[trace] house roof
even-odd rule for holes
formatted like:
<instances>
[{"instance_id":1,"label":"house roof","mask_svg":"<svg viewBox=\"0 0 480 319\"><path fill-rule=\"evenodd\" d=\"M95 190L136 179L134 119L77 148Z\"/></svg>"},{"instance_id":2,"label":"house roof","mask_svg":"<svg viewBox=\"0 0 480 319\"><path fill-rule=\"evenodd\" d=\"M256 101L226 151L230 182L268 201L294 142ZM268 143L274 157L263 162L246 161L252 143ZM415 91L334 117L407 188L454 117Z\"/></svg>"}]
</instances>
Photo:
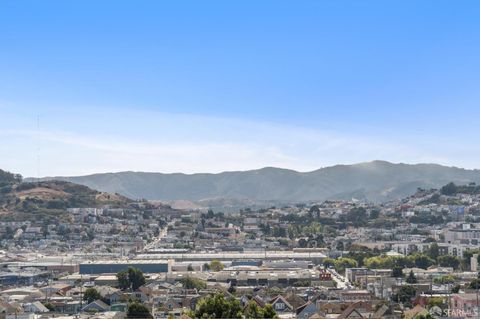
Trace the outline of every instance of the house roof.
<instances>
[{"instance_id":1,"label":"house roof","mask_svg":"<svg viewBox=\"0 0 480 319\"><path fill-rule=\"evenodd\" d=\"M106 303L101 300L96 300L92 302L84 307L83 309L88 309L93 307L107 310L109 307Z\"/></svg>"},{"instance_id":2,"label":"house roof","mask_svg":"<svg viewBox=\"0 0 480 319\"><path fill-rule=\"evenodd\" d=\"M368 307L372 305L369 302L359 301L350 305L342 312L338 318L349 318L353 315L358 318L365 318L364 314L362 314L361 309L365 311L365 308L369 309Z\"/></svg>"},{"instance_id":3,"label":"house roof","mask_svg":"<svg viewBox=\"0 0 480 319\"><path fill-rule=\"evenodd\" d=\"M294 309L292 305L286 300L286 298L281 295L278 295L278 296L272 299L270 303L273 305L279 301L284 302L287 307L288 308L293 310Z\"/></svg>"},{"instance_id":4,"label":"house roof","mask_svg":"<svg viewBox=\"0 0 480 319\"><path fill-rule=\"evenodd\" d=\"M420 314L425 314L429 312L423 307L419 305L416 305L415 307L409 310L405 311L405 313L404 314L406 319L410 319L415 317Z\"/></svg>"},{"instance_id":5,"label":"house roof","mask_svg":"<svg viewBox=\"0 0 480 319\"><path fill-rule=\"evenodd\" d=\"M289 293L285 298L292 306L295 309L305 304L305 300L299 296L294 293Z\"/></svg>"},{"instance_id":6,"label":"house roof","mask_svg":"<svg viewBox=\"0 0 480 319\"><path fill-rule=\"evenodd\" d=\"M37 311L35 312L49 312L49 309L43 305L40 301L36 301L30 304L35 307Z\"/></svg>"},{"instance_id":7,"label":"house roof","mask_svg":"<svg viewBox=\"0 0 480 319\"><path fill-rule=\"evenodd\" d=\"M353 315L354 315L354 318L366 318L353 306L355 305L352 305L350 306L342 312L338 318L338 319L349 318Z\"/></svg>"}]
</instances>

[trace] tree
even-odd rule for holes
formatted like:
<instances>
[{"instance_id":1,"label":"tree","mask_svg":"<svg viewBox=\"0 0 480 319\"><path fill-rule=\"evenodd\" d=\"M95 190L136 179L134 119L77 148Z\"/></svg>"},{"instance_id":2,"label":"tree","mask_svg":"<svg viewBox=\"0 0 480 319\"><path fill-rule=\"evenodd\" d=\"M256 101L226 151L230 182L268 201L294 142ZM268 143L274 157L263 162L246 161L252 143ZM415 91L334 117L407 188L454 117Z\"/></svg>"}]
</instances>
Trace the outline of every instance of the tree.
<instances>
[{"instance_id":1,"label":"tree","mask_svg":"<svg viewBox=\"0 0 480 319\"><path fill-rule=\"evenodd\" d=\"M88 303L90 303L94 301L102 298L102 297L98 291L95 288L91 287L92 288L87 288L84 294L83 299Z\"/></svg>"},{"instance_id":2,"label":"tree","mask_svg":"<svg viewBox=\"0 0 480 319\"><path fill-rule=\"evenodd\" d=\"M119 288L123 290L130 288L130 284L128 276L128 271L124 270L119 272L118 272L116 276L117 276L117 280Z\"/></svg>"},{"instance_id":3,"label":"tree","mask_svg":"<svg viewBox=\"0 0 480 319\"><path fill-rule=\"evenodd\" d=\"M301 238L298 242L299 247L303 248L307 247L308 241L303 238Z\"/></svg>"},{"instance_id":4,"label":"tree","mask_svg":"<svg viewBox=\"0 0 480 319\"><path fill-rule=\"evenodd\" d=\"M435 307L435 306L441 308L445 305L444 300L442 297L433 297L428 299L428 308Z\"/></svg>"},{"instance_id":5,"label":"tree","mask_svg":"<svg viewBox=\"0 0 480 319\"><path fill-rule=\"evenodd\" d=\"M334 261L334 265L335 269L339 272L344 272L346 268L353 268L358 266L358 263L353 259L344 257L340 257L342 258L339 258Z\"/></svg>"},{"instance_id":6,"label":"tree","mask_svg":"<svg viewBox=\"0 0 480 319\"><path fill-rule=\"evenodd\" d=\"M424 269L426 269L432 265L436 263L435 262L433 259L426 255L418 253L416 253L407 257L415 266L416 267Z\"/></svg>"},{"instance_id":7,"label":"tree","mask_svg":"<svg viewBox=\"0 0 480 319\"><path fill-rule=\"evenodd\" d=\"M192 265L190 263L187 268L187 271L194 271L194 269Z\"/></svg>"},{"instance_id":8,"label":"tree","mask_svg":"<svg viewBox=\"0 0 480 319\"><path fill-rule=\"evenodd\" d=\"M264 308L263 309L263 318L267 319L271 319L278 318L276 312L271 304L266 304Z\"/></svg>"},{"instance_id":9,"label":"tree","mask_svg":"<svg viewBox=\"0 0 480 319\"><path fill-rule=\"evenodd\" d=\"M463 253L463 257L461 262L462 266L462 269L467 270L465 269L470 269L471 257L473 257L474 254L480 254L480 251L479 249L470 249L472 250L468 250ZM480 255L479 256L479 262L480 260Z\"/></svg>"},{"instance_id":10,"label":"tree","mask_svg":"<svg viewBox=\"0 0 480 319\"><path fill-rule=\"evenodd\" d=\"M244 313L245 319L254 319L263 318L263 309L260 307L258 305L255 301L251 300L251 302L250 300L245 308Z\"/></svg>"},{"instance_id":11,"label":"tree","mask_svg":"<svg viewBox=\"0 0 480 319\"><path fill-rule=\"evenodd\" d=\"M473 280L469 283L468 288L471 289L479 289L480 287L480 278L478 278Z\"/></svg>"},{"instance_id":12,"label":"tree","mask_svg":"<svg viewBox=\"0 0 480 319\"><path fill-rule=\"evenodd\" d=\"M370 219L377 219L380 215L380 210L376 209L373 209L371 210L369 215Z\"/></svg>"},{"instance_id":13,"label":"tree","mask_svg":"<svg viewBox=\"0 0 480 319\"><path fill-rule=\"evenodd\" d=\"M435 242L433 242L429 247L427 253L428 256L434 260L438 260L437 259L439 256L439 247L437 243Z\"/></svg>"},{"instance_id":14,"label":"tree","mask_svg":"<svg viewBox=\"0 0 480 319\"><path fill-rule=\"evenodd\" d=\"M150 310L144 305L141 303L136 301L136 302L129 303L127 313L127 318L142 318L149 319L153 318L151 314L150 315Z\"/></svg>"},{"instance_id":15,"label":"tree","mask_svg":"<svg viewBox=\"0 0 480 319\"><path fill-rule=\"evenodd\" d=\"M266 304L263 308L258 305L255 301L251 300L251 302L250 300L245 308L244 313L244 315L245 319L257 319L262 318L269 319L278 318L276 312L271 304Z\"/></svg>"},{"instance_id":16,"label":"tree","mask_svg":"<svg viewBox=\"0 0 480 319\"><path fill-rule=\"evenodd\" d=\"M265 224L263 223L259 225L260 230L261 230L264 235L269 235L271 231L271 226L269 224Z\"/></svg>"},{"instance_id":17,"label":"tree","mask_svg":"<svg viewBox=\"0 0 480 319\"><path fill-rule=\"evenodd\" d=\"M392 277L398 278L403 277L403 268L399 266L394 266L392 269Z\"/></svg>"},{"instance_id":18,"label":"tree","mask_svg":"<svg viewBox=\"0 0 480 319\"><path fill-rule=\"evenodd\" d=\"M340 251L343 251L344 249L344 243L341 241L340 240L337 244L336 249Z\"/></svg>"},{"instance_id":19,"label":"tree","mask_svg":"<svg viewBox=\"0 0 480 319\"><path fill-rule=\"evenodd\" d=\"M136 268L130 267L126 270L124 270L117 273L117 279L120 289L124 290L129 289L136 290L140 287L146 283L145 278L142 271Z\"/></svg>"},{"instance_id":20,"label":"tree","mask_svg":"<svg viewBox=\"0 0 480 319\"><path fill-rule=\"evenodd\" d=\"M336 258L334 266L337 271L342 273L344 272L346 268L352 268L357 267L358 264L357 263L354 259L342 257L337 259Z\"/></svg>"},{"instance_id":21,"label":"tree","mask_svg":"<svg viewBox=\"0 0 480 319\"><path fill-rule=\"evenodd\" d=\"M350 222L355 226L361 226L365 225L367 220L368 220L367 211L362 207L357 207L353 208L345 215L346 221Z\"/></svg>"},{"instance_id":22,"label":"tree","mask_svg":"<svg viewBox=\"0 0 480 319\"><path fill-rule=\"evenodd\" d=\"M315 216L318 218L320 214L320 210L318 206L319 205L312 205L314 206L310 207L309 212L312 217Z\"/></svg>"},{"instance_id":23,"label":"tree","mask_svg":"<svg viewBox=\"0 0 480 319\"><path fill-rule=\"evenodd\" d=\"M374 256L376 257L365 258L364 263L365 267L369 268L378 269L391 269L394 267L395 261L395 257L385 256Z\"/></svg>"},{"instance_id":24,"label":"tree","mask_svg":"<svg viewBox=\"0 0 480 319\"><path fill-rule=\"evenodd\" d=\"M215 214L214 214L213 210L209 209L207 212L207 216L205 216L209 219L210 219L214 218Z\"/></svg>"},{"instance_id":25,"label":"tree","mask_svg":"<svg viewBox=\"0 0 480 319\"><path fill-rule=\"evenodd\" d=\"M405 285L405 286L400 287L397 293L392 296L392 301L397 301L403 303L410 303L412 298L416 295L416 291L415 287L409 285Z\"/></svg>"},{"instance_id":26,"label":"tree","mask_svg":"<svg viewBox=\"0 0 480 319\"><path fill-rule=\"evenodd\" d=\"M452 275L443 275L443 276L435 278L434 281L435 283L440 284L452 284L456 282L457 280L457 278Z\"/></svg>"},{"instance_id":27,"label":"tree","mask_svg":"<svg viewBox=\"0 0 480 319\"><path fill-rule=\"evenodd\" d=\"M189 277L187 277L180 280L180 281L184 287L184 288L189 289L198 289L196 290L204 289L208 286L206 284L203 280L195 278Z\"/></svg>"},{"instance_id":28,"label":"tree","mask_svg":"<svg viewBox=\"0 0 480 319\"><path fill-rule=\"evenodd\" d=\"M460 265L461 261L458 257L450 255L444 255L438 257L438 262L439 266L446 267L451 267L455 269L458 269Z\"/></svg>"},{"instance_id":29,"label":"tree","mask_svg":"<svg viewBox=\"0 0 480 319\"><path fill-rule=\"evenodd\" d=\"M234 298L226 299L223 294L218 293L212 296L205 297L198 302L193 313L193 318L201 318L205 319L207 318L211 319L216 318L224 318L239 319L243 317L242 308L240 302Z\"/></svg>"},{"instance_id":30,"label":"tree","mask_svg":"<svg viewBox=\"0 0 480 319\"><path fill-rule=\"evenodd\" d=\"M446 185L441 188L441 193L444 195L452 195L456 194L457 190L457 186L452 182L450 182L450 183Z\"/></svg>"},{"instance_id":31,"label":"tree","mask_svg":"<svg viewBox=\"0 0 480 319\"><path fill-rule=\"evenodd\" d=\"M406 277L406 282L410 284L414 284L418 282L417 278L416 277L413 272L413 270L411 270L407 278Z\"/></svg>"},{"instance_id":32,"label":"tree","mask_svg":"<svg viewBox=\"0 0 480 319\"><path fill-rule=\"evenodd\" d=\"M210 269L213 271L221 271L224 267L224 265L218 260L212 260L210 264Z\"/></svg>"}]
</instances>

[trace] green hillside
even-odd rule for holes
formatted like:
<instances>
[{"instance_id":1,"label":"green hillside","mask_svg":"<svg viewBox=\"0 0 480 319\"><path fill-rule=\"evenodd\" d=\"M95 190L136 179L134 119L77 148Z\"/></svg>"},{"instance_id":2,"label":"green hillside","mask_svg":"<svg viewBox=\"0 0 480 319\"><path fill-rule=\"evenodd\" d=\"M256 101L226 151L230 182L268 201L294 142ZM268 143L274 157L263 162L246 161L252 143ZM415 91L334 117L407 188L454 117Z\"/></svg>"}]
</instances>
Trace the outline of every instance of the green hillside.
<instances>
[{"instance_id":1,"label":"green hillside","mask_svg":"<svg viewBox=\"0 0 480 319\"><path fill-rule=\"evenodd\" d=\"M55 181L23 182L21 176L0 170L0 214L3 220L14 220L41 219L47 221L68 219L67 208L78 207L97 207L105 205L120 206L128 204L132 200L120 195L107 193L94 190L86 186L64 181Z\"/></svg>"}]
</instances>

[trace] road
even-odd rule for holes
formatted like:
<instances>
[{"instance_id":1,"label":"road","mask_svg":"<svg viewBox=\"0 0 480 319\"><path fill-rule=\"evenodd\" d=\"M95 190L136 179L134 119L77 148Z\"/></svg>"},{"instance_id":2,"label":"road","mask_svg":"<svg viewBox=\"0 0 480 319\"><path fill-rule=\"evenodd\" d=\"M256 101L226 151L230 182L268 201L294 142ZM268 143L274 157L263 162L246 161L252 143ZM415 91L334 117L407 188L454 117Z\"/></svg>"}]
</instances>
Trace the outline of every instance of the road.
<instances>
[{"instance_id":1,"label":"road","mask_svg":"<svg viewBox=\"0 0 480 319\"><path fill-rule=\"evenodd\" d=\"M174 221L171 221L163 228L159 230L159 235L152 240L152 242L148 243L143 249L143 251L147 251L156 248L156 245L161 242L162 239L167 236L168 232L168 227L174 225Z\"/></svg>"},{"instance_id":2,"label":"road","mask_svg":"<svg viewBox=\"0 0 480 319\"><path fill-rule=\"evenodd\" d=\"M352 288L346 277L343 276L338 273L338 272L331 268L327 268L327 272L328 270L332 276L332 278L337 284L337 288L342 289Z\"/></svg>"}]
</instances>

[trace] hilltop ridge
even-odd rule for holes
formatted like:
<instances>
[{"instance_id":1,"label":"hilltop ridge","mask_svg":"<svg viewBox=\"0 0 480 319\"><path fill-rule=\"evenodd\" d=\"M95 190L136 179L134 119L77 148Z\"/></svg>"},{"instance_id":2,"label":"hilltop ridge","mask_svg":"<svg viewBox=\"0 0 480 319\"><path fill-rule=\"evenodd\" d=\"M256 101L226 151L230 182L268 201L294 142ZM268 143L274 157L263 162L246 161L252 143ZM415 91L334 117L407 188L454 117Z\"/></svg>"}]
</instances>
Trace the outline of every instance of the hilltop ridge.
<instances>
[{"instance_id":1,"label":"hilltop ridge","mask_svg":"<svg viewBox=\"0 0 480 319\"><path fill-rule=\"evenodd\" d=\"M46 179L68 181L88 186L94 189L111 193L118 193L131 198L141 198L166 201L184 200L195 201L224 198L266 201L308 201L332 199L355 199L379 202L402 198L413 194L417 188L438 188L450 182L461 184L480 181L480 171L444 166L436 164L397 164L384 161L374 161L349 165L338 165L322 168L309 172L300 172L293 170L270 167L245 171L231 171L214 174L210 173L200 173L192 174L174 173L168 174L130 171L114 173L105 173L83 176L61 177L52 177Z\"/></svg>"}]
</instances>

